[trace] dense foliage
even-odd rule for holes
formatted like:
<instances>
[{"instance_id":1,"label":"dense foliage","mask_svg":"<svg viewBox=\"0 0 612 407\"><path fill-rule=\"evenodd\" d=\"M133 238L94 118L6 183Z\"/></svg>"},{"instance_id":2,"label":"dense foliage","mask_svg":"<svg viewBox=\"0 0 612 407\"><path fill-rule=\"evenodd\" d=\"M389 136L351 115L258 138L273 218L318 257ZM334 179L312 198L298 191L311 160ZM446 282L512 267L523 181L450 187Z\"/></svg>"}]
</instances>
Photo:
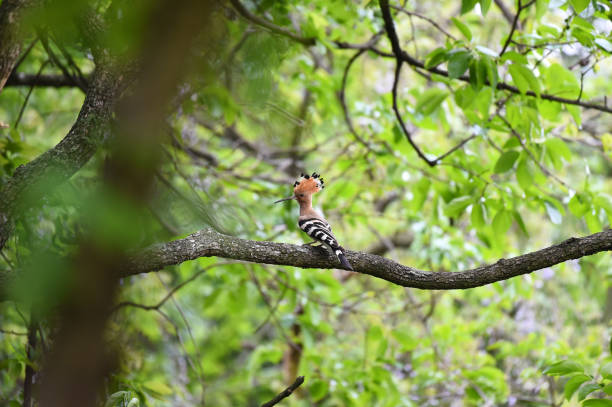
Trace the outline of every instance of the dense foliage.
<instances>
[{"instance_id":1,"label":"dense foliage","mask_svg":"<svg viewBox=\"0 0 612 407\"><path fill-rule=\"evenodd\" d=\"M605 0L548 0L433 2L405 1L232 1L216 5L210 37L194 39L190 73L182 77L164 118L162 154L145 212L117 202L99 186L112 149L110 140L101 140L93 158L69 180L20 213L14 233L2 251L0 271L25 275L9 287L12 300L0 303L1 402L21 406L26 365L41 370L57 329L56 313L70 287L68 258L77 252L85 234L92 231L100 245L133 249L182 237L206 226L248 239L303 243L308 239L296 226L296 203L272 205L273 200L287 196L300 172L320 172L329 186L313 198L345 248L379 254L419 269L454 272L540 249L574 236L583 236L609 228L612 220L612 109L606 97L612 94L612 2ZM101 403L107 406L172 405L256 406L270 399L302 374L306 382L282 404L289 406L573 406L609 406L612 393L612 297L610 253L605 252L470 290L430 291L405 288L363 274L250 263L213 257L201 258L154 272L122 278L104 337L120 361L104 383ZM84 91L95 65L88 45L71 22L75 14L59 12L31 22L40 29L25 36L24 57L0 94L0 178L5 186L18 169L57 144L68 133L84 101ZM103 40L117 53L138 41L138 31L146 22L145 4L103 0L90 5L114 27ZM387 8L400 42L394 45L383 15ZM43 78L62 80L62 88L40 85ZM25 87L15 72L33 74ZM28 346L28 331L39 339Z\"/></svg>"}]
</instances>

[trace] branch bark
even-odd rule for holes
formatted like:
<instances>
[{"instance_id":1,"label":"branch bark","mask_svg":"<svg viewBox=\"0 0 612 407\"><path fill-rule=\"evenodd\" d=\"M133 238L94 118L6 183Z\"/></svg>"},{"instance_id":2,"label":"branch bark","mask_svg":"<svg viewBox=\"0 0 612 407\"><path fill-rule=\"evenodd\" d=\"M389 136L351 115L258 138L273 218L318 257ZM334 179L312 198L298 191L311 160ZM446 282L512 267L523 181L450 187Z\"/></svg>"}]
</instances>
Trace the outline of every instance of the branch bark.
<instances>
[{"instance_id":1,"label":"branch bark","mask_svg":"<svg viewBox=\"0 0 612 407\"><path fill-rule=\"evenodd\" d=\"M8 78L5 84L5 87L51 87L55 88L70 87L78 88L71 79L63 75L54 75L50 74L44 75L39 75L28 73L21 73L13 72Z\"/></svg>"},{"instance_id":2,"label":"branch bark","mask_svg":"<svg viewBox=\"0 0 612 407\"><path fill-rule=\"evenodd\" d=\"M399 264L386 258L371 254L347 250L346 256L356 272L371 275L401 286L425 289L464 289L477 287L504 280L575 259L601 252L612 250L612 228L607 230L581 238L571 238L560 243L546 248L509 259L501 259L494 263L459 272L438 272L424 271ZM121 271L121 275L125 276L157 270L201 257L220 257L259 263L282 265L306 268L335 269L341 267L336 258L321 248L263 241L254 241L221 234L211 229L204 229L185 238L162 244L152 246L132 256L125 268Z\"/></svg>"},{"instance_id":3,"label":"branch bark","mask_svg":"<svg viewBox=\"0 0 612 407\"><path fill-rule=\"evenodd\" d=\"M54 147L27 164L19 166L11 177L0 191L0 250L4 247L13 230L17 211L32 205L61 183L68 179L89 161L101 143L110 136L110 124L115 103L133 75L134 67L124 63L120 63L116 57L107 52L100 51L96 42L98 37L106 28L97 14L90 11L77 20L84 39L92 51L96 65L90 81L84 103L74 124L64 139ZM24 3L32 3L32 0L28 0Z\"/></svg>"},{"instance_id":4,"label":"branch bark","mask_svg":"<svg viewBox=\"0 0 612 407\"><path fill-rule=\"evenodd\" d=\"M54 187L69 178L91 158L97 149L99 144L110 135L110 122L114 104L126 80L111 68L106 66L98 66L94 72L92 81L83 105L76 121L69 132L63 140L53 148L29 163L18 167L12 177L0 192L0 250L4 246L13 229L17 209L27 206L38 200Z\"/></svg>"},{"instance_id":5,"label":"branch bark","mask_svg":"<svg viewBox=\"0 0 612 407\"><path fill-rule=\"evenodd\" d=\"M0 5L0 92L18 60L21 52L23 41L22 35L23 25L23 15L32 4L33 0L4 0Z\"/></svg>"}]
</instances>

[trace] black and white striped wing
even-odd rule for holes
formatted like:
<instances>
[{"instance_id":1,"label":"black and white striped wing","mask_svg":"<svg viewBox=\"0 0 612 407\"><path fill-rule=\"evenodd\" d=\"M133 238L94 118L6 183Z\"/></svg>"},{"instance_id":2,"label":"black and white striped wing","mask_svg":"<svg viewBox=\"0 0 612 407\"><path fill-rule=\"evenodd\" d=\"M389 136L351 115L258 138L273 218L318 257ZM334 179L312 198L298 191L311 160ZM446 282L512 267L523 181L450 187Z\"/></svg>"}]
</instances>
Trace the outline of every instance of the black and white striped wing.
<instances>
[{"instance_id":1,"label":"black and white striped wing","mask_svg":"<svg viewBox=\"0 0 612 407\"><path fill-rule=\"evenodd\" d=\"M339 246L338 242L333 235L331 231L331 226L325 221L320 219L314 218L310 218L312 219L299 220L298 225L300 229L310 236L314 240L321 242L329 246L333 249Z\"/></svg>"},{"instance_id":2,"label":"black and white striped wing","mask_svg":"<svg viewBox=\"0 0 612 407\"><path fill-rule=\"evenodd\" d=\"M302 231L303 231L315 240L321 242L330 247L338 258L343 267L349 270L353 270L350 264L345 257L344 250L338 243L331 230L331 226L324 220L316 218L312 218L310 219L305 219L299 220L298 225Z\"/></svg>"}]
</instances>

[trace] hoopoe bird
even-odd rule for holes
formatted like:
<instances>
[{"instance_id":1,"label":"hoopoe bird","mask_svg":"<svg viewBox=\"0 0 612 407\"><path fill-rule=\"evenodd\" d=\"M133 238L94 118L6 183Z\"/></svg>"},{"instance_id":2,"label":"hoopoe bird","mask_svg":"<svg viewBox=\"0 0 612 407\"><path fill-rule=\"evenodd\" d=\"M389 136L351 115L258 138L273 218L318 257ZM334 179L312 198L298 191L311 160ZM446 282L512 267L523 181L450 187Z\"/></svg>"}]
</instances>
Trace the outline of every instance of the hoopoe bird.
<instances>
[{"instance_id":1,"label":"hoopoe bird","mask_svg":"<svg viewBox=\"0 0 612 407\"><path fill-rule=\"evenodd\" d=\"M332 231L331 227L324 217L312 208L312 195L318 192L324 188L324 182L320 175L315 172L312 175L302 174L299 180L294 183L294 195L277 201L275 203L291 200L297 200L300 206L300 210L298 222L298 227L316 241L308 244L319 242L331 249L345 269L353 270L346 258L344 248L340 246Z\"/></svg>"}]
</instances>

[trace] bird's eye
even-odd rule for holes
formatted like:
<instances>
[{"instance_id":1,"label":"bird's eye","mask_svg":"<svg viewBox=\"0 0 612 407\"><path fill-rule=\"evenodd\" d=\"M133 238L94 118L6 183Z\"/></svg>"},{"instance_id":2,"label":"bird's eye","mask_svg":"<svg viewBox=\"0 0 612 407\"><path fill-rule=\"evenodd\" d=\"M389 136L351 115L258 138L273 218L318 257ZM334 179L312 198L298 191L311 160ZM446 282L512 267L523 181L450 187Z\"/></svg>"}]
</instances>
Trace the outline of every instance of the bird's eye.
<instances>
[{"instance_id":1,"label":"bird's eye","mask_svg":"<svg viewBox=\"0 0 612 407\"><path fill-rule=\"evenodd\" d=\"M303 193L298 195L301 197L304 197L304 194Z\"/></svg>"}]
</instances>

